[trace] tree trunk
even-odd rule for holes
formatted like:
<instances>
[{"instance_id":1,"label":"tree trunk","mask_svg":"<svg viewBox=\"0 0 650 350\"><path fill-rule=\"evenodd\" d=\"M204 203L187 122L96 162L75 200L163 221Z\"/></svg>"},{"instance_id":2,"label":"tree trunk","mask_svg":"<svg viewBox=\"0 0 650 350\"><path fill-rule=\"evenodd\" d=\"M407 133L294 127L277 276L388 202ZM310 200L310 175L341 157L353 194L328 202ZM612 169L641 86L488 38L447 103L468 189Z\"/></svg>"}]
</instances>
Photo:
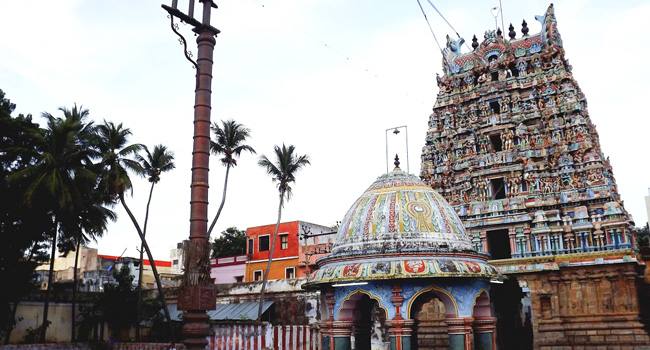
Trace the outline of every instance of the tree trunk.
<instances>
[{"instance_id":1,"label":"tree trunk","mask_svg":"<svg viewBox=\"0 0 650 350\"><path fill-rule=\"evenodd\" d=\"M168 323L170 328L170 334L172 339L174 338L173 333L173 327L171 318L164 295L164 293L152 254L151 254L150 250L143 233L137 221L129 208L125 202L124 195L120 194L119 198L128 215L133 223L140 238L142 243L142 245L147 253L157 286L160 298L163 306L163 310Z\"/></svg>"},{"instance_id":2,"label":"tree trunk","mask_svg":"<svg viewBox=\"0 0 650 350\"><path fill-rule=\"evenodd\" d=\"M143 259L144 249L143 245L141 245L139 261L140 263L139 275L137 289L137 311L136 337L136 341L140 342L140 323L141 307L142 289L143 269L144 271ZM148 202L147 202L145 218L143 232L143 237L146 237L147 227L149 212L150 205L152 197L153 189L155 184L152 180L152 184L150 190Z\"/></svg>"},{"instance_id":3,"label":"tree trunk","mask_svg":"<svg viewBox=\"0 0 650 350\"><path fill-rule=\"evenodd\" d=\"M73 285L71 309L71 317L72 315L71 324L71 342L74 343L76 338L75 334L76 322L76 303L77 291L78 279L77 274L78 262L78 258L80 247L81 237L77 237L77 240L75 256L75 262L73 272L74 273L73 278Z\"/></svg>"},{"instance_id":4,"label":"tree trunk","mask_svg":"<svg viewBox=\"0 0 650 350\"><path fill-rule=\"evenodd\" d=\"M224 187L223 191L222 200L215 217L212 222L207 232L207 241L209 242L211 233L220 215L225 203L226 197L227 188L229 172L231 166L228 164L226 168L226 172L225 176Z\"/></svg>"},{"instance_id":5,"label":"tree trunk","mask_svg":"<svg viewBox=\"0 0 650 350\"><path fill-rule=\"evenodd\" d=\"M59 220L55 219L54 226L54 231L52 239L51 255L48 279L48 283L46 293L43 311L43 322L41 326L41 332L39 342L41 343L45 343L46 335L48 324L48 315L50 292L52 288L53 277L54 271L54 264L56 252L56 245L58 233L58 221Z\"/></svg>"},{"instance_id":6,"label":"tree trunk","mask_svg":"<svg viewBox=\"0 0 650 350\"><path fill-rule=\"evenodd\" d=\"M10 338L12 332L15 326L15 323L9 323L5 331L4 345L8 345ZM15 321L18 304L20 303L20 297L19 299L14 300L11 311L11 320ZM34 242L31 247L29 256L26 260L27 262L31 262L33 258L35 250L40 246L37 242Z\"/></svg>"},{"instance_id":7,"label":"tree trunk","mask_svg":"<svg viewBox=\"0 0 650 350\"><path fill-rule=\"evenodd\" d=\"M261 288L259 305L258 309L257 322L261 321L263 307L264 297L265 288L268 280L268 276L270 269L274 251L276 240L277 234L279 229L279 225L281 220L281 212L283 204L284 195L284 191L280 193L280 201L278 209L278 217L274 233L272 240L271 249L269 254L269 258L265 274L264 273L262 288Z\"/></svg>"}]
</instances>

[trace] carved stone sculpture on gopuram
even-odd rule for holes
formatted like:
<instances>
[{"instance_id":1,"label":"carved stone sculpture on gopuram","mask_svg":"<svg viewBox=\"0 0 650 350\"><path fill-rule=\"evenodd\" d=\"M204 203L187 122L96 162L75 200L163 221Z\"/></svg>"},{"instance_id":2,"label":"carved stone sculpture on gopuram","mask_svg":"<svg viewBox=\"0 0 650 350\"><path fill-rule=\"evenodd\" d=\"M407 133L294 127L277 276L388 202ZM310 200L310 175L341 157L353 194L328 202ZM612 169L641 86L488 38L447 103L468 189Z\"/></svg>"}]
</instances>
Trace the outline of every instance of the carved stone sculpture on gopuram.
<instances>
[{"instance_id":1,"label":"carved stone sculpture on gopuram","mask_svg":"<svg viewBox=\"0 0 650 350\"><path fill-rule=\"evenodd\" d=\"M641 349L650 343L650 339L643 325L645 317L643 298L649 298L647 286L639 287L639 265L633 223L620 198L611 165L601 150L598 133L589 115L586 99L572 73L557 26L553 5L541 16L535 16L541 24L541 33L531 34L525 20L522 24L522 36L518 38L511 24L508 34L488 29L480 42L474 35L469 52L461 52L460 46L449 40L443 54L443 73L436 78L439 89L422 152L421 178L439 192L454 208L463 222L476 250L491 255L490 263L510 279L503 284L492 288L509 301L499 301L499 295L493 294L497 314L519 318L521 325L530 320L535 349L572 349L575 345ZM500 339L501 348L516 348L506 340ZM614 334L634 335L625 338Z\"/></svg>"}]
</instances>

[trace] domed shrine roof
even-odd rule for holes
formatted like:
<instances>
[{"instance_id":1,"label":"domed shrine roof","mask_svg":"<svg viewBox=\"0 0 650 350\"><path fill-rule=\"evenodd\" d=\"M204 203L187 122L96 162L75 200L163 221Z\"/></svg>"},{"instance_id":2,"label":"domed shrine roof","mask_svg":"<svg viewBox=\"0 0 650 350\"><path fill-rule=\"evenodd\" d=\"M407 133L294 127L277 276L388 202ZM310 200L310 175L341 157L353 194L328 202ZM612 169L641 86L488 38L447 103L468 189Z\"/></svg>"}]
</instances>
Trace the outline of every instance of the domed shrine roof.
<instances>
[{"instance_id":1,"label":"domed shrine roof","mask_svg":"<svg viewBox=\"0 0 650 350\"><path fill-rule=\"evenodd\" d=\"M462 223L455 211L444 198L417 177L397 168L392 172L381 176L359 197L348 211L339 227L332 249L332 254L317 261L319 269L311 274L307 284L316 284L348 281L424 277L479 277L488 278L500 276L494 267L487 264L487 255L475 251Z\"/></svg>"}]
</instances>

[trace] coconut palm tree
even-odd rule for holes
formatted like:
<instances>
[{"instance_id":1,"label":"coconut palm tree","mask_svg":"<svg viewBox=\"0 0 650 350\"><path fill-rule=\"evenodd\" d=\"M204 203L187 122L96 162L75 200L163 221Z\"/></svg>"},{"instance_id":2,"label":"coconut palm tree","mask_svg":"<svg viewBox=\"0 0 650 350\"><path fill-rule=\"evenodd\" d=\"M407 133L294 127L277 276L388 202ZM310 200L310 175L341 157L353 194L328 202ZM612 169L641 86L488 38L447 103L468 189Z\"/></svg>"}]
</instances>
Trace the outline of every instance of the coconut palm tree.
<instances>
[{"instance_id":1,"label":"coconut palm tree","mask_svg":"<svg viewBox=\"0 0 650 350\"><path fill-rule=\"evenodd\" d=\"M40 342L45 342L48 322L49 299L53 278L58 236L66 231L66 228L74 226L75 216L79 214L84 204L84 195L89 189L85 185L94 182L96 175L92 170L92 160L97 154L92 146L93 122L86 122L89 111L75 105L71 110L63 107L58 109L64 114L64 118L56 117L47 112L41 115L47 119L47 126L43 135L39 136L42 149L34 165L16 173L12 174L12 179L29 179L30 184L25 193L25 202L29 205L35 202L46 203L52 217L50 264L40 337Z\"/></svg>"},{"instance_id":2,"label":"coconut palm tree","mask_svg":"<svg viewBox=\"0 0 650 350\"><path fill-rule=\"evenodd\" d=\"M122 124L116 125L111 122L105 122L97 127L99 139L98 141L99 147L102 157L102 171L100 176L101 182L101 186L107 199L114 203L118 201L121 203L135 227L144 248L147 253L157 286L165 314L171 330L171 319L164 296L164 293L152 254L147 243L143 232L137 220L126 203L125 196L126 191L132 189L132 184L128 174L128 170L134 171L137 175L144 175L144 171L139 163L135 160L129 157L137 154L144 146L140 144L136 144L128 145L128 138L132 132L127 128L123 128Z\"/></svg>"},{"instance_id":3,"label":"coconut palm tree","mask_svg":"<svg viewBox=\"0 0 650 350\"><path fill-rule=\"evenodd\" d=\"M272 181L276 183L279 193L278 217L272 240L269 258L261 289L257 319L258 323L261 320L265 288L267 283L276 240L281 218L281 214L285 199L289 201L292 195L292 191L291 184L295 182L295 176L298 171L305 166L310 163L308 155L298 155L294 154L296 148L292 145L286 146L283 143L282 147L274 146L274 152L275 158L273 162L268 159L265 155L261 156L257 164L264 168L268 174L272 176Z\"/></svg>"},{"instance_id":4,"label":"coconut palm tree","mask_svg":"<svg viewBox=\"0 0 650 350\"><path fill-rule=\"evenodd\" d=\"M243 143L250 137L250 130L242 125L231 119L226 121L221 121L221 126L215 122L210 126L215 135L216 141L210 140L210 149L213 154L218 155L223 155L220 161L226 168L222 200L215 216L207 232L208 240L225 204L228 181L230 167L237 166L237 159L244 150L256 155L256 151L250 146Z\"/></svg>"},{"instance_id":5,"label":"coconut palm tree","mask_svg":"<svg viewBox=\"0 0 650 350\"><path fill-rule=\"evenodd\" d=\"M161 173L169 171L175 168L173 152L169 151L167 147L163 145L155 145L152 153L144 146L145 156L137 155L136 158L139 162L143 171L151 185L146 210L145 218L143 226L143 236L146 236L150 205L154 187L160 180ZM140 248L140 266L137 290L138 297L137 302L137 318L139 319L141 311L141 288L143 276L143 259L144 247ZM138 321L136 328L136 341L140 341L140 325Z\"/></svg>"}]
</instances>

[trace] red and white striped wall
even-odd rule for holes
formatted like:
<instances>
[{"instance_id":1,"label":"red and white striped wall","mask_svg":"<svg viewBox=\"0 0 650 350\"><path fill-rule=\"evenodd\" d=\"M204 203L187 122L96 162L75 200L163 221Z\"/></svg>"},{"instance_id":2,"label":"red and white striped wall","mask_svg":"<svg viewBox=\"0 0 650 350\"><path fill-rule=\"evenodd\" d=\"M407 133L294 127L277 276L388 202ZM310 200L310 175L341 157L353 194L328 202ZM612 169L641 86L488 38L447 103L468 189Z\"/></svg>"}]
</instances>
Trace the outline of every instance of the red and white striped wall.
<instances>
[{"instance_id":1,"label":"red and white striped wall","mask_svg":"<svg viewBox=\"0 0 650 350\"><path fill-rule=\"evenodd\" d=\"M213 350L262 350L266 348L277 350L320 350L320 332L316 329L312 329L309 325L287 326L255 325L213 325L214 336L209 337L209 344L208 349Z\"/></svg>"}]
</instances>

